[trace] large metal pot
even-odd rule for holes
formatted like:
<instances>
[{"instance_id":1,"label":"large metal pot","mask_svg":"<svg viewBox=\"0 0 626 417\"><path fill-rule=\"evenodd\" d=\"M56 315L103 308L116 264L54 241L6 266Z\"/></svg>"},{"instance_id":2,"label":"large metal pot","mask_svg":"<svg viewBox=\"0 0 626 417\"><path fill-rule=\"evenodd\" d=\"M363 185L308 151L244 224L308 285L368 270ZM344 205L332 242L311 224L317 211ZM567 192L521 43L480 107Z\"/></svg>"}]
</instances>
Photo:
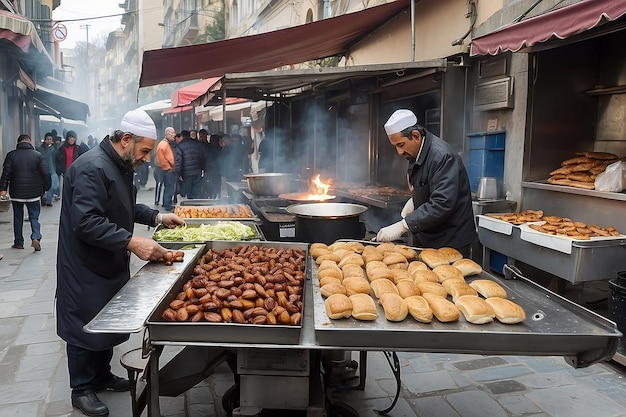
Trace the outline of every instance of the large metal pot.
<instances>
[{"instance_id":1,"label":"large metal pot","mask_svg":"<svg viewBox=\"0 0 626 417\"><path fill-rule=\"evenodd\" d=\"M259 173L257 174L245 174L244 176L247 180L249 191L257 195L277 195L290 192L290 180L291 174L285 173Z\"/></svg>"},{"instance_id":2,"label":"large metal pot","mask_svg":"<svg viewBox=\"0 0 626 417\"><path fill-rule=\"evenodd\" d=\"M302 204L294 204L287 207L288 212L295 215L295 225L296 239L301 242L309 243L322 242L320 243L330 244L339 239L362 239L365 235L365 224L360 221L359 216L368 209L366 206L348 203L304 203Z\"/></svg>"}]
</instances>

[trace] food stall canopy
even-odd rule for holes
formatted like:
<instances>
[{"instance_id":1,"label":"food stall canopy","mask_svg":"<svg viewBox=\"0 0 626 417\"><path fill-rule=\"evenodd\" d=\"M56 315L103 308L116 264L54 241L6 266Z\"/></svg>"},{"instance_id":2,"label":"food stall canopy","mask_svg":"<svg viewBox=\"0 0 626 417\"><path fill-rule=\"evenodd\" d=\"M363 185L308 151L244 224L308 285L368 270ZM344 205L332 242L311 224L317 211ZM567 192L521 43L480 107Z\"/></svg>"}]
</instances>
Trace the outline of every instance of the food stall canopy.
<instances>
[{"instance_id":1,"label":"food stall canopy","mask_svg":"<svg viewBox=\"0 0 626 417\"><path fill-rule=\"evenodd\" d=\"M284 66L341 54L350 46L409 6L409 0L398 0L393 2L373 7L360 11L301 25L264 33L201 44L154 50L144 52L139 87L220 76L224 74L267 70ZM193 65L172 65L173 62L193 63Z\"/></svg>"},{"instance_id":2,"label":"food stall canopy","mask_svg":"<svg viewBox=\"0 0 626 417\"><path fill-rule=\"evenodd\" d=\"M174 114L179 113L190 110L194 107L191 106L178 106L180 107L175 107L166 109L161 113L163 114Z\"/></svg>"},{"instance_id":3,"label":"food stall canopy","mask_svg":"<svg viewBox=\"0 0 626 417\"><path fill-rule=\"evenodd\" d=\"M198 82L176 90L172 93L171 100L171 106L172 108L189 105L195 99L208 91L218 82L221 77L211 77Z\"/></svg>"},{"instance_id":4,"label":"food stall canopy","mask_svg":"<svg viewBox=\"0 0 626 417\"><path fill-rule=\"evenodd\" d=\"M33 93L33 99L35 105L39 104L38 108L43 109L43 113L51 113L56 116L64 117L68 119L79 120L85 122L90 113L89 106L83 102L77 101L59 92L37 85L35 90Z\"/></svg>"},{"instance_id":5,"label":"food stall canopy","mask_svg":"<svg viewBox=\"0 0 626 417\"><path fill-rule=\"evenodd\" d=\"M160 100L150 103L146 104L138 108L141 110L143 110L147 112L156 111L161 111L172 107L171 104L171 99L162 99L164 100Z\"/></svg>"},{"instance_id":6,"label":"food stall canopy","mask_svg":"<svg viewBox=\"0 0 626 417\"><path fill-rule=\"evenodd\" d=\"M474 38L471 43L470 55L495 55L501 52L511 51L516 52L525 47L530 47L540 42L544 42L552 38L564 39L596 27L604 23L618 19L626 14L626 0L584 0L577 3L557 9L499 29L482 36Z\"/></svg>"}]
</instances>

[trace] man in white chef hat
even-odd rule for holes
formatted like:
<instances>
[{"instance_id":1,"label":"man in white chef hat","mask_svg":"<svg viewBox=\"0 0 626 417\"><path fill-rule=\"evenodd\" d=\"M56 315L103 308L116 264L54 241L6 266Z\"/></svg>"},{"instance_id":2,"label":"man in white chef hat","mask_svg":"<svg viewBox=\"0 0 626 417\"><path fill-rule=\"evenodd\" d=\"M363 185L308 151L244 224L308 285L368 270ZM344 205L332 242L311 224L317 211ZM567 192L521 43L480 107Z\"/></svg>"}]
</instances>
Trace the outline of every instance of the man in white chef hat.
<instances>
[{"instance_id":1,"label":"man in white chef hat","mask_svg":"<svg viewBox=\"0 0 626 417\"><path fill-rule=\"evenodd\" d=\"M407 180L412 196L407 202L401 212L402 220L381 229L378 233L376 239L382 242L399 240L404 233L410 232L413 238L411 244L418 247L427 248L454 247L465 257L469 258L472 244L476 238L476 234L472 208L471 193L468 175L460 156L444 141L428 132L420 125L414 113L406 108L395 111L384 125L389 141L399 154L408 160Z\"/></svg>"}]
</instances>

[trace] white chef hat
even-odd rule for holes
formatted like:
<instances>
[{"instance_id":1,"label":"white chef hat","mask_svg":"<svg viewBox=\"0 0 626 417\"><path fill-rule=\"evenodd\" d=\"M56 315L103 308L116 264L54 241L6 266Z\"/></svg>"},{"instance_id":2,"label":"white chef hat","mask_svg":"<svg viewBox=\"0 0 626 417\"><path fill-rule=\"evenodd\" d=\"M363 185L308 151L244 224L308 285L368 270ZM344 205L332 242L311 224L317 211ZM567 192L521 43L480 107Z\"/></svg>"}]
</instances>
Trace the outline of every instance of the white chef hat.
<instances>
[{"instance_id":1,"label":"white chef hat","mask_svg":"<svg viewBox=\"0 0 626 417\"><path fill-rule=\"evenodd\" d=\"M139 109L135 109L126 113L120 125L120 130L131 133L138 136L157 140L157 135L156 126L150 116L143 110Z\"/></svg>"},{"instance_id":2,"label":"white chef hat","mask_svg":"<svg viewBox=\"0 0 626 417\"><path fill-rule=\"evenodd\" d=\"M399 109L394 112L387 121L384 126L387 135L391 135L400 132L405 129L413 126L417 124L417 118L413 112L409 110L405 109Z\"/></svg>"}]
</instances>

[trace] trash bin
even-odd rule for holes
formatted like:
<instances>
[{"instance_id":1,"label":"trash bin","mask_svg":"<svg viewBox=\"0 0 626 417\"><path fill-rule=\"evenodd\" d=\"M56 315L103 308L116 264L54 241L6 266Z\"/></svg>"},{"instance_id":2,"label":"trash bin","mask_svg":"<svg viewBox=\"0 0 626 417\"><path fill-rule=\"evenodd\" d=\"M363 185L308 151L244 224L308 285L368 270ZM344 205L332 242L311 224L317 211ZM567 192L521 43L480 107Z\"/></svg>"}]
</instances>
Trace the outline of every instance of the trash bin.
<instances>
[{"instance_id":1,"label":"trash bin","mask_svg":"<svg viewBox=\"0 0 626 417\"><path fill-rule=\"evenodd\" d=\"M617 352L622 355L626 355L626 271L617 272L617 279L609 281L609 286L611 290L611 293L609 305L609 318L616 323L619 330L625 335L620 338L618 345Z\"/></svg>"}]
</instances>

